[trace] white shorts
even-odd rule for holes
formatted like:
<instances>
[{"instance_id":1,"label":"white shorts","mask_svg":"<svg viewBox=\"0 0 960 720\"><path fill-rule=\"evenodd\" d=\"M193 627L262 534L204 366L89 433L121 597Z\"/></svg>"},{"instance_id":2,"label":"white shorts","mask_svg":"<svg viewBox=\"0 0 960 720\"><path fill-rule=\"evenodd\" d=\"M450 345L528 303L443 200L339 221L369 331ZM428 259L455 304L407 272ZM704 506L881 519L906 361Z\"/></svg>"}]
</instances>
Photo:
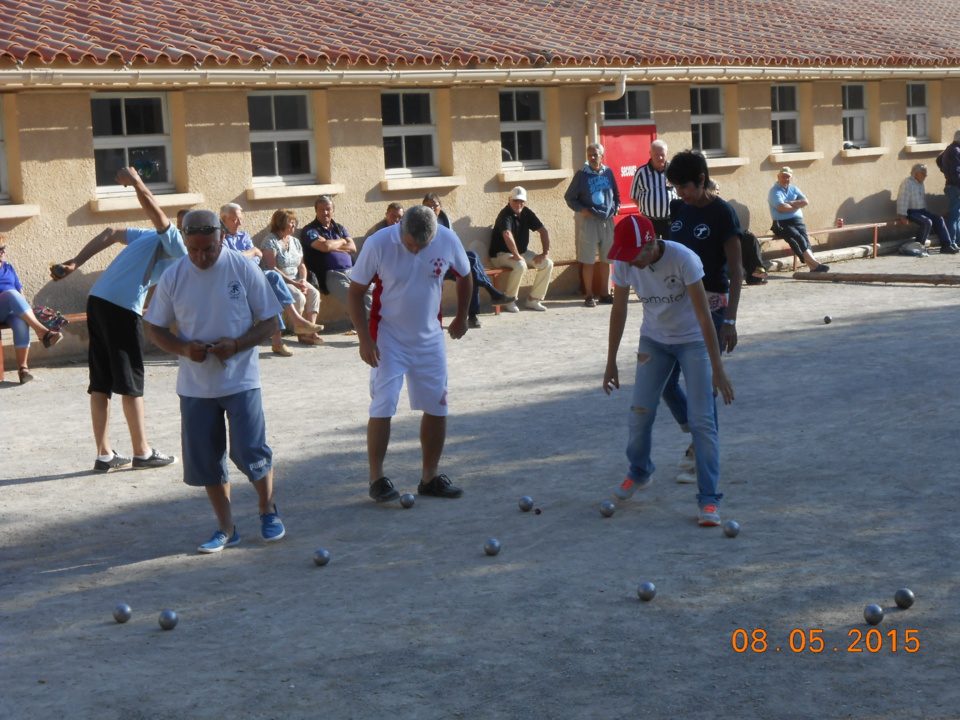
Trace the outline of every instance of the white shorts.
<instances>
[{"instance_id":1,"label":"white shorts","mask_svg":"<svg viewBox=\"0 0 960 720\"><path fill-rule=\"evenodd\" d=\"M423 353L411 353L405 349L391 346L385 348L378 342L381 357L377 368L371 368L370 379L371 402L369 412L370 417L377 418L392 417L396 412L400 393L406 375L410 409L437 416L448 415L447 392L447 369L445 349L441 344L439 350Z\"/></svg>"}]
</instances>

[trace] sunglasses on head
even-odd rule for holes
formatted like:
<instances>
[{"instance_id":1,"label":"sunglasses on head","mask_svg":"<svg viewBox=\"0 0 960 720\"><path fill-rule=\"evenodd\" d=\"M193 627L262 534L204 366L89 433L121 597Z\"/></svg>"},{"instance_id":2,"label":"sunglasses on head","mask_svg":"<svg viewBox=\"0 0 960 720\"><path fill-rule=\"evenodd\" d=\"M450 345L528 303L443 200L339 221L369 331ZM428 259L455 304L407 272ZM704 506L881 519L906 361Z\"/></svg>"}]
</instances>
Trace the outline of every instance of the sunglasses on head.
<instances>
[{"instance_id":1,"label":"sunglasses on head","mask_svg":"<svg viewBox=\"0 0 960 720\"><path fill-rule=\"evenodd\" d=\"M214 226L187 226L183 228L183 235L191 235L195 234L208 235L220 231L220 227Z\"/></svg>"}]
</instances>

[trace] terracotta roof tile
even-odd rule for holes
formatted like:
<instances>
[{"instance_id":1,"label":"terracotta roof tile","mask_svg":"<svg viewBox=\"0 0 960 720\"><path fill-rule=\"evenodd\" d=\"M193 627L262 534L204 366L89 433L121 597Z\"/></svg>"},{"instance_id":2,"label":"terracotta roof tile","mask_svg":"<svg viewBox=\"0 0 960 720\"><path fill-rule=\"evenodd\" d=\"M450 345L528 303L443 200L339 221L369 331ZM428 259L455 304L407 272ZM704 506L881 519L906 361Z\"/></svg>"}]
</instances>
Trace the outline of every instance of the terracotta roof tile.
<instances>
[{"instance_id":1,"label":"terracotta roof tile","mask_svg":"<svg viewBox=\"0 0 960 720\"><path fill-rule=\"evenodd\" d=\"M757 64L762 65L960 65L960 17L955 0L810 0L791 6L786 17L783 4L769 0L600 0L587 4L579 0L470 0L428 4L415 0L327 0L322 3L299 0L125 0L121 3L92 0L0 0L0 58L39 65L59 61L100 64L110 61L229 63L377 64L631 65Z\"/></svg>"}]
</instances>

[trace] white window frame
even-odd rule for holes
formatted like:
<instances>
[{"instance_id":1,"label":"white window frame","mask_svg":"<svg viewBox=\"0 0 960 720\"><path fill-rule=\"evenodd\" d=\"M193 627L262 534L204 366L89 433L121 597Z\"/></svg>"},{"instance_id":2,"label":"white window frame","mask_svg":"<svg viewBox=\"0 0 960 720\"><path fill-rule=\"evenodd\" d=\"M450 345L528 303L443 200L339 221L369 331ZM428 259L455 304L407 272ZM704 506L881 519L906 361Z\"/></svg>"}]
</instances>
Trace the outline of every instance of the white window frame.
<instances>
[{"instance_id":1,"label":"white window frame","mask_svg":"<svg viewBox=\"0 0 960 720\"><path fill-rule=\"evenodd\" d=\"M6 142L5 140L6 134L4 119L3 96L0 94L0 203L9 203L11 199L10 192L7 163Z\"/></svg>"},{"instance_id":2,"label":"white window frame","mask_svg":"<svg viewBox=\"0 0 960 720\"><path fill-rule=\"evenodd\" d=\"M440 172L439 161L439 148L437 126L437 111L436 94L434 90L412 89L410 90L399 90L381 91L381 95L392 94L400 95L402 109L402 96L406 94L427 94L429 98L430 116L431 123L427 124L419 124L388 126L382 123L382 137L404 137L410 135L430 135L432 140L432 151L434 164L430 166L422 166L385 169L386 179L397 178L428 177L438 176Z\"/></svg>"},{"instance_id":3,"label":"white window frame","mask_svg":"<svg viewBox=\"0 0 960 720\"><path fill-rule=\"evenodd\" d=\"M296 91L258 91L248 93L248 96L272 97L281 96L300 96L305 99L307 127L303 129L289 130L255 131L251 128L249 132L251 146L250 150L252 156L252 142L272 142L274 147L274 158L276 159L276 143L286 141L308 141L309 172L288 175L252 176L252 186L259 187L295 186L316 183L316 155L312 100L311 93ZM271 108L274 109L271 99Z\"/></svg>"},{"instance_id":4,"label":"white window frame","mask_svg":"<svg viewBox=\"0 0 960 720\"><path fill-rule=\"evenodd\" d=\"M724 110L724 97L723 88L717 85L708 86L691 86L690 90L698 92L708 90L718 92L720 112L716 114L708 114L694 115L692 104L690 120L691 128L691 143L695 150L700 150L705 157L709 158L726 157L726 134ZM721 144L720 148L705 149L696 147L693 141L694 135L693 131L695 126L715 125L719 125ZM701 141L703 136L701 131Z\"/></svg>"},{"instance_id":5,"label":"white window frame","mask_svg":"<svg viewBox=\"0 0 960 720\"><path fill-rule=\"evenodd\" d=\"M791 84L771 84L771 124L783 122L792 122L794 125L797 142L784 144L775 142L776 138L771 127L772 152L777 153L801 152L800 100L799 86ZM785 111L774 107L773 96L783 89L793 90L795 111Z\"/></svg>"},{"instance_id":6,"label":"white window frame","mask_svg":"<svg viewBox=\"0 0 960 720\"><path fill-rule=\"evenodd\" d=\"M608 119L606 115L608 101L603 102L603 122L604 126L625 126L648 125L653 124L653 115L652 88L649 86L635 86L627 89L623 99L626 104L628 118L624 119ZM630 94L647 96L647 105L651 111L646 115L639 115L635 117L630 116L629 109L630 105L627 99Z\"/></svg>"},{"instance_id":7,"label":"white window frame","mask_svg":"<svg viewBox=\"0 0 960 720\"><path fill-rule=\"evenodd\" d=\"M859 83L842 84L842 108L843 138L844 142L848 142L864 147L869 145L868 110L868 96L866 84ZM855 87L861 88L863 103L863 107L849 107L848 89Z\"/></svg>"},{"instance_id":8,"label":"white window frame","mask_svg":"<svg viewBox=\"0 0 960 720\"><path fill-rule=\"evenodd\" d=\"M146 183L153 193L167 193L175 191L174 166L172 160L172 143L170 129L170 116L167 92L98 93L91 94L91 100L108 99L160 98L164 133L144 135L122 135L93 137L93 150L106 149L127 149L137 146L163 146L168 171L168 181L161 183ZM135 192L130 188L124 187L116 183L106 186L96 186L97 196L131 195Z\"/></svg>"},{"instance_id":9,"label":"white window frame","mask_svg":"<svg viewBox=\"0 0 960 720\"><path fill-rule=\"evenodd\" d=\"M907 144L921 144L931 142L930 126L929 89L927 83L919 82L907 82L906 87ZM924 100L924 105L911 105L911 86L919 86L923 88ZM922 130L911 135L911 129Z\"/></svg>"},{"instance_id":10,"label":"white window frame","mask_svg":"<svg viewBox=\"0 0 960 720\"><path fill-rule=\"evenodd\" d=\"M518 92L536 92L538 99L540 120L524 121L503 121L501 118L500 127L501 132L539 132L540 138L541 157L536 159L505 161L501 159L501 167L503 171L519 171L540 170L549 168L547 141L547 126L545 116L544 94L542 90L537 88L518 88L514 89L500 89L499 94L509 93L514 95Z\"/></svg>"}]
</instances>

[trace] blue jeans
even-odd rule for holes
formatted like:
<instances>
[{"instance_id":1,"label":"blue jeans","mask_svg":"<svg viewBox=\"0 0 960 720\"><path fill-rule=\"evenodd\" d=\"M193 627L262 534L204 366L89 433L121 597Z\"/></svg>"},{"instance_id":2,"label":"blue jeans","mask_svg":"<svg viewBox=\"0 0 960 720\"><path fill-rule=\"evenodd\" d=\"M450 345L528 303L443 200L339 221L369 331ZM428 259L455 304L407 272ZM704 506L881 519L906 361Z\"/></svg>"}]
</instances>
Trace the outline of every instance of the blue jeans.
<instances>
[{"instance_id":1,"label":"blue jeans","mask_svg":"<svg viewBox=\"0 0 960 720\"><path fill-rule=\"evenodd\" d=\"M14 337L14 347L19 348L25 348L30 346L29 327L21 316L25 313L32 310L19 291L11 289L0 293L0 322L5 323L12 329Z\"/></svg>"},{"instance_id":2,"label":"blue jeans","mask_svg":"<svg viewBox=\"0 0 960 720\"><path fill-rule=\"evenodd\" d=\"M946 225L942 217L934 214L925 209L908 209L906 217L912 222L920 226L915 241L922 245L926 242L931 229L935 230L940 240L940 246L945 247L955 244L954 237Z\"/></svg>"},{"instance_id":3,"label":"blue jeans","mask_svg":"<svg viewBox=\"0 0 960 720\"><path fill-rule=\"evenodd\" d=\"M651 459L652 431L660 396L674 368L678 364L684 375L687 387L687 402L689 410L689 425L696 448L696 464L698 488L697 502L700 507L718 504L723 495L718 492L719 468L719 444L713 392L712 369L706 345L703 341L675 344L663 344L641 336L639 345L636 375L628 424L629 437L626 453L630 465L627 477L639 482L652 475L655 468Z\"/></svg>"},{"instance_id":4,"label":"blue jeans","mask_svg":"<svg viewBox=\"0 0 960 720\"><path fill-rule=\"evenodd\" d=\"M687 405L687 397L680 385L679 381L681 370L679 365L675 363L662 395L663 399L674 418L684 432L689 432ZM725 306L720 311L711 313L719 342L722 325L726 312ZM715 423L718 427L716 403L714 398L714 415Z\"/></svg>"},{"instance_id":5,"label":"blue jeans","mask_svg":"<svg viewBox=\"0 0 960 720\"><path fill-rule=\"evenodd\" d=\"M960 188L948 184L945 188L945 193L949 201L949 207L946 222L947 229L951 235L951 239L955 242L960 238Z\"/></svg>"},{"instance_id":6,"label":"blue jeans","mask_svg":"<svg viewBox=\"0 0 960 720\"><path fill-rule=\"evenodd\" d=\"M470 269L473 282L472 294L469 309L469 314L474 315L479 313L480 306L479 291L481 287L485 289L489 292L497 293L496 289L487 275L480 261L478 254L472 251L466 252L469 261ZM455 280L456 276L452 271L448 270L444 278L446 280Z\"/></svg>"},{"instance_id":7,"label":"blue jeans","mask_svg":"<svg viewBox=\"0 0 960 720\"><path fill-rule=\"evenodd\" d=\"M265 270L265 276L281 306L284 310L289 305L294 304L294 300L282 276L278 271L272 270ZM284 326L283 313L278 314L279 326L282 331Z\"/></svg>"}]
</instances>

